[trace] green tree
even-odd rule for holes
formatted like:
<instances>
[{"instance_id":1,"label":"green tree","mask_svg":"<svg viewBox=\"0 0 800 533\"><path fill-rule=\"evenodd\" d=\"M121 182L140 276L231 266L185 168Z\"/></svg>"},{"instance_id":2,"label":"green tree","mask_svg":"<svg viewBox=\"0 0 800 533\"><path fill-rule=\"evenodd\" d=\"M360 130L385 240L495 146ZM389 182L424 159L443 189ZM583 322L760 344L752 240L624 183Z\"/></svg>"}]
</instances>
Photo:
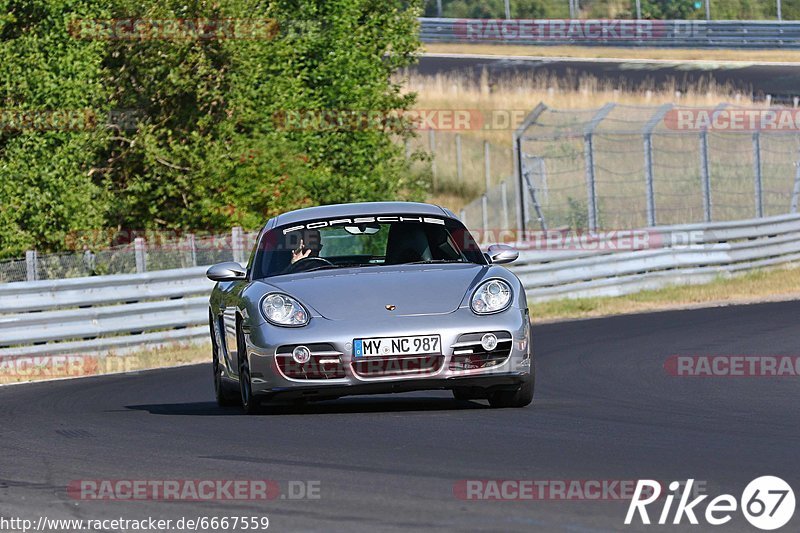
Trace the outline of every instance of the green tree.
<instances>
[{"instance_id":1,"label":"green tree","mask_svg":"<svg viewBox=\"0 0 800 533\"><path fill-rule=\"evenodd\" d=\"M102 62L105 55L105 43L78 41L68 33L69 23L79 17L108 17L107 10L82 0L0 0L0 54L2 113L0 128L0 257L19 256L28 248L59 249L65 247L65 237L70 232L102 227L109 195L94 181L91 171L97 151L104 145L107 133L104 127L110 90L102 83Z\"/></svg>"},{"instance_id":2,"label":"green tree","mask_svg":"<svg viewBox=\"0 0 800 533\"><path fill-rule=\"evenodd\" d=\"M16 256L32 246L44 252L64 248L66 233L99 228L223 230L237 223L253 229L278 212L314 204L420 197L424 184L412 177L398 140L413 135L407 123L398 130L330 131L285 129L274 118L289 111L407 110L413 102L390 77L398 69L412 64L419 46L416 29L419 10L405 2L370 0L335 0L277 1L237 0L215 3L198 0L3 0L0 53L4 107L44 111L90 110L97 124L73 131L35 127L0 132L0 256ZM82 22L109 18L169 20L235 20L271 31L269 20L277 20L279 32L264 31L249 38L110 39L90 33ZM106 116L133 112L134 128L106 120Z\"/></svg>"}]
</instances>

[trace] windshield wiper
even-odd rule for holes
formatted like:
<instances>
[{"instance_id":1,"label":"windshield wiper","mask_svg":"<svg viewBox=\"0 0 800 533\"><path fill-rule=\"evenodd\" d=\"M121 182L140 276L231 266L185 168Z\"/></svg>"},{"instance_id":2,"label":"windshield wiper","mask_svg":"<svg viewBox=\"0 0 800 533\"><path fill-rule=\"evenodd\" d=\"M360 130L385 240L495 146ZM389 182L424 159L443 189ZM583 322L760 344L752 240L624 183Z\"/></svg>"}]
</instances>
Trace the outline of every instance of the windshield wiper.
<instances>
[{"instance_id":1,"label":"windshield wiper","mask_svg":"<svg viewBox=\"0 0 800 533\"><path fill-rule=\"evenodd\" d=\"M466 263L467 261L460 259L433 259L431 260L425 260L403 263L402 264L412 265L425 264L435 264L458 263Z\"/></svg>"}]
</instances>

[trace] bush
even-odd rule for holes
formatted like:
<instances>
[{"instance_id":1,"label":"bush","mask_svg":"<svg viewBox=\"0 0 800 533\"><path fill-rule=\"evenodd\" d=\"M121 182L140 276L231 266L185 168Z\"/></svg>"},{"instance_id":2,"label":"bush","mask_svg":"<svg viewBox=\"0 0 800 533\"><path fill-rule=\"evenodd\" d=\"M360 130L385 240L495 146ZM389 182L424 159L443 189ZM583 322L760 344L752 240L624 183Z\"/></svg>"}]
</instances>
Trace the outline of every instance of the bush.
<instances>
[{"instance_id":1,"label":"bush","mask_svg":"<svg viewBox=\"0 0 800 533\"><path fill-rule=\"evenodd\" d=\"M406 110L414 98L402 95L389 76L397 69L412 64L419 45L416 30L418 10L400 2L372 0L334 0L280 1L232 0L223 4L169 0L31 0L4 3L3 42L0 47L6 103L44 110L90 108L102 117L122 111L135 118L132 127L111 124L76 132L5 132L0 139L0 256L14 256L33 246L45 251L64 249L64 233L91 228L226 230L236 223L252 230L277 213L308 205L353 201L420 198L423 184L412 178L402 149L387 131L293 131L279 127L274 118L291 110ZM132 18L146 19L276 19L279 31L268 39L93 40L68 34L69 22L82 18ZM413 134L406 128L400 128L400 139Z\"/></svg>"}]
</instances>

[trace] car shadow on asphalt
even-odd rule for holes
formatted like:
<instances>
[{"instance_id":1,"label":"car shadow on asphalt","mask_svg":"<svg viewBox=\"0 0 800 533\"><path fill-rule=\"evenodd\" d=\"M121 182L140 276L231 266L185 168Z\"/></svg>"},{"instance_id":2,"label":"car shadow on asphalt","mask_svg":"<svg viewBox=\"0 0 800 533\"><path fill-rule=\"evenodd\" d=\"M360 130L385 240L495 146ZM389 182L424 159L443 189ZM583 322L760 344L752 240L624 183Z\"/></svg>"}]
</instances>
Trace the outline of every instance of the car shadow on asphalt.
<instances>
[{"instance_id":1,"label":"car shadow on asphalt","mask_svg":"<svg viewBox=\"0 0 800 533\"><path fill-rule=\"evenodd\" d=\"M458 401L451 398L434 397L360 398L355 397L298 404L279 403L262 405L257 416L309 415L318 414L338 414L361 413L451 411L489 408L485 402L473 401ZM209 402L199 402L129 405L126 409L148 412L157 415L200 416L228 416L245 415L240 407L219 407L214 401Z\"/></svg>"}]
</instances>

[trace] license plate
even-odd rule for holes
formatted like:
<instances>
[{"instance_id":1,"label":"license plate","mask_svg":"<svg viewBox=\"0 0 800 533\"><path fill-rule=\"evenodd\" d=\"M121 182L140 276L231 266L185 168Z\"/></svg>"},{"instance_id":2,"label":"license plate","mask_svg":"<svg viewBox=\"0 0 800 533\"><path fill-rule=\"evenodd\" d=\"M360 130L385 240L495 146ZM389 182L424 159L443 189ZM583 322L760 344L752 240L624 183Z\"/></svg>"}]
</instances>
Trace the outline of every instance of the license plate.
<instances>
[{"instance_id":1,"label":"license plate","mask_svg":"<svg viewBox=\"0 0 800 533\"><path fill-rule=\"evenodd\" d=\"M423 336L391 337L379 338L355 339L353 344L354 352L354 357L368 357L402 355L409 355L432 354L441 352L441 341L439 335L427 335Z\"/></svg>"}]
</instances>

